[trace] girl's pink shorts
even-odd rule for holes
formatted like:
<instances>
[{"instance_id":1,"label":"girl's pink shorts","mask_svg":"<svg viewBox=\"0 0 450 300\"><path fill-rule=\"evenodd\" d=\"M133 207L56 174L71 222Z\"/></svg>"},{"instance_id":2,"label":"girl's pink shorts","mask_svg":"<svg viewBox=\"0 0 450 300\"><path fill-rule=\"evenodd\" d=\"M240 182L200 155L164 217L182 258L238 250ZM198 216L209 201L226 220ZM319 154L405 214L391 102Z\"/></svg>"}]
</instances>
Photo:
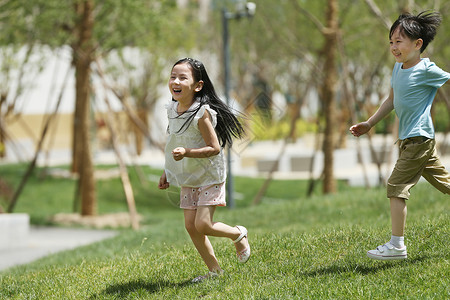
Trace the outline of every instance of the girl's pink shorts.
<instances>
[{"instance_id":1,"label":"girl's pink shorts","mask_svg":"<svg viewBox=\"0 0 450 300\"><path fill-rule=\"evenodd\" d=\"M207 186L199 187L181 187L180 198L180 208L185 209L197 209L198 206L226 206L225 191L225 183L220 183Z\"/></svg>"}]
</instances>

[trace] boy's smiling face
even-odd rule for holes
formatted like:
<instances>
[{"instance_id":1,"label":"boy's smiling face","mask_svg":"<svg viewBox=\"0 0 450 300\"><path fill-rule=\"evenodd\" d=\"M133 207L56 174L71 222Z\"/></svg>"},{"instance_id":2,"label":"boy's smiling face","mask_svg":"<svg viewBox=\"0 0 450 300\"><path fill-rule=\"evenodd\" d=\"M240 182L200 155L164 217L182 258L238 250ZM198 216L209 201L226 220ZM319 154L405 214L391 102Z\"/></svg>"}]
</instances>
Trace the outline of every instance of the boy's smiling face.
<instances>
[{"instance_id":1,"label":"boy's smiling face","mask_svg":"<svg viewBox=\"0 0 450 300\"><path fill-rule=\"evenodd\" d=\"M403 63L403 68L406 69L412 67L420 61L420 49L423 43L422 39L412 40L400 31L400 27L397 27L390 39L390 48L391 52L394 56L397 62Z\"/></svg>"}]
</instances>

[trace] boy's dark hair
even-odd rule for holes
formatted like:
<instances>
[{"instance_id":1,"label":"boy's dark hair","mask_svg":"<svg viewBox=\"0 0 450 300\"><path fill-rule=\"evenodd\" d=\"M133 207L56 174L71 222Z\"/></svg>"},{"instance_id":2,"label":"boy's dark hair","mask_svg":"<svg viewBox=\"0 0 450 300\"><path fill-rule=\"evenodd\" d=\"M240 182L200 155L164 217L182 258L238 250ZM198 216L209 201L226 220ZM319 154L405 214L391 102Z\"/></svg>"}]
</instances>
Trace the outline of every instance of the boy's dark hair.
<instances>
[{"instance_id":1,"label":"boy's dark hair","mask_svg":"<svg viewBox=\"0 0 450 300\"><path fill-rule=\"evenodd\" d=\"M390 30L389 36L390 40L395 30L398 28L400 29L400 33L404 34L412 40L421 39L423 40L423 44L420 50L420 54L425 50L429 43L433 40L435 36L442 19L438 12L428 11L423 11L416 16L409 13L404 14L400 15L396 21L393 24Z\"/></svg>"},{"instance_id":2,"label":"boy's dark hair","mask_svg":"<svg viewBox=\"0 0 450 300\"><path fill-rule=\"evenodd\" d=\"M179 133L187 129L196 114L201 108L204 105L209 105L217 114L217 124L215 128L221 147L225 147L227 143L231 146L233 142L233 137L240 138L243 136L244 132L243 126L227 105L217 96L213 85L202 62L191 58L183 58L176 62L173 66L174 67L179 64L187 63L192 72L195 82L203 81L203 86L201 90L194 95L194 100L201 104L192 111L188 111L190 114L186 121L177 133Z\"/></svg>"}]
</instances>

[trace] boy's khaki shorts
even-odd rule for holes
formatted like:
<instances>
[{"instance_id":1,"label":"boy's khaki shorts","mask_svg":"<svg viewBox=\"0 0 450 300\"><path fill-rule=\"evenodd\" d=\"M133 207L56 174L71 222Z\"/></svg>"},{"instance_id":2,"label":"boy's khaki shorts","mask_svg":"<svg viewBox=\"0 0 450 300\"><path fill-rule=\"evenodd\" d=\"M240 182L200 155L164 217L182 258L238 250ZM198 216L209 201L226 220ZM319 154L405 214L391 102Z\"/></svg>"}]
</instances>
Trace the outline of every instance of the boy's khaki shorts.
<instances>
[{"instance_id":1,"label":"boy's khaki shorts","mask_svg":"<svg viewBox=\"0 0 450 300\"><path fill-rule=\"evenodd\" d=\"M450 175L438 158L435 146L435 140L419 136L400 140L400 144L399 157L387 184L387 198L395 197L409 199L411 188L416 185L420 178L422 176L436 188L444 194L450 194Z\"/></svg>"}]
</instances>

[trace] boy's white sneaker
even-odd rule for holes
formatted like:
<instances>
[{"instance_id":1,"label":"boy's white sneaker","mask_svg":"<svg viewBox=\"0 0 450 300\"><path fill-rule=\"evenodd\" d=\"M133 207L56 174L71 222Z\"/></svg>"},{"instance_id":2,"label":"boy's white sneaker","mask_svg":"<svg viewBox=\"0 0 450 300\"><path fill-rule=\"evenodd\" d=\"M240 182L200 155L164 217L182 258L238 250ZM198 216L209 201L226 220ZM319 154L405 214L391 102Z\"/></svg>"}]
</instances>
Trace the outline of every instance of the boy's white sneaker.
<instances>
[{"instance_id":1,"label":"boy's white sneaker","mask_svg":"<svg viewBox=\"0 0 450 300\"><path fill-rule=\"evenodd\" d=\"M398 260L405 259L407 258L407 254L406 245L402 248L397 248L389 242L385 244L379 246L374 250L369 250L366 255L370 258L380 260Z\"/></svg>"}]
</instances>

